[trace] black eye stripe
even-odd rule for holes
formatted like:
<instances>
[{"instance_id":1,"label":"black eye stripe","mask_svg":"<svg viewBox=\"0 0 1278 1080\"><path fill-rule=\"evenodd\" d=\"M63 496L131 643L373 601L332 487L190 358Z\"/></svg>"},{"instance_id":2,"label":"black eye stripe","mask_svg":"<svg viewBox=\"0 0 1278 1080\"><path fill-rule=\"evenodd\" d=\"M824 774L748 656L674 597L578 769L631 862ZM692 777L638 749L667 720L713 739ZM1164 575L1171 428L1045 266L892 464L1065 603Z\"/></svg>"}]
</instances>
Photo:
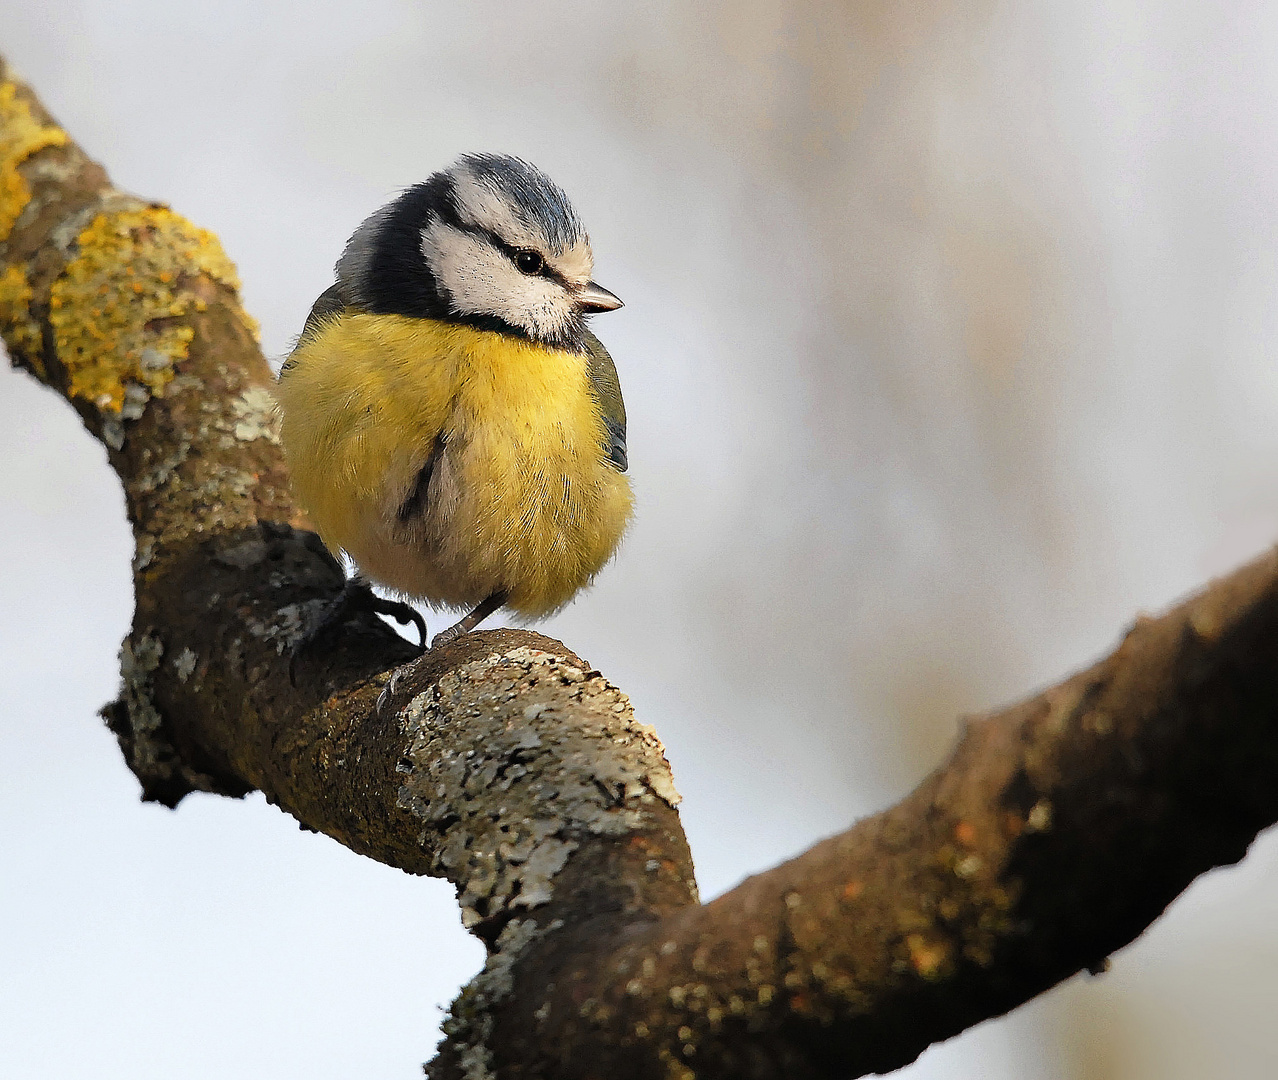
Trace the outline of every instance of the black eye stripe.
<instances>
[{"instance_id":1,"label":"black eye stripe","mask_svg":"<svg viewBox=\"0 0 1278 1080\"><path fill-rule=\"evenodd\" d=\"M513 246L490 229L457 219L455 227L462 231L484 239L504 254L518 267L517 259L520 253L535 250ZM568 280L551 265L540 252L536 252L542 259L542 267L535 273L556 282L565 288L570 288Z\"/></svg>"}]
</instances>

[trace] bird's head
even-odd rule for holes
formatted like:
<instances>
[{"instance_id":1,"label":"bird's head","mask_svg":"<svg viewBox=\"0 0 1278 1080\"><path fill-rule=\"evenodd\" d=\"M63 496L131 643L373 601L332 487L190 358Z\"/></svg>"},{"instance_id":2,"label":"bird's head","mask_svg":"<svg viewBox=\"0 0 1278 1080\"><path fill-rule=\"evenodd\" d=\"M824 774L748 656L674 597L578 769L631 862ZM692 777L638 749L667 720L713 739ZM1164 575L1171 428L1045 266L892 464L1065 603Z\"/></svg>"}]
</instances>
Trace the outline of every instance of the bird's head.
<instances>
[{"instance_id":1,"label":"bird's head","mask_svg":"<svg viewBox=\"0 0 1278 1080\"><path fill-rule=\"evenodd\" d=\"M521 159L503 155L472 154L410 189L366 220L352 237L336 267L345 301L368 311L456 321L511 334L558 347L584 350L585 315L620 308L622 301L592 281L593 258L587 234L563 191L541 171Z\"/></svg>"}]
</instances>

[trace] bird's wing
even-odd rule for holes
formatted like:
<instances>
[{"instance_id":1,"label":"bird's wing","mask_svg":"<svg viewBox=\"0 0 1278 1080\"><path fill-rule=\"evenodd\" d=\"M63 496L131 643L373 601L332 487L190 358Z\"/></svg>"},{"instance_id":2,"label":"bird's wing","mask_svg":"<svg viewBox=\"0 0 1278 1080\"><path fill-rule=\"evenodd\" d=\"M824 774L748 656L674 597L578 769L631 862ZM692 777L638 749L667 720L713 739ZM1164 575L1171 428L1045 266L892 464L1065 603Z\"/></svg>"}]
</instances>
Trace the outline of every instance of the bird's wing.
<instances>
[{"instance_id":1,"label":"bird's wing","mask_svg":"<svg viewBox=\"0 0 1278 1080\"><path fill-rule=\"evenodd\" d=\"M303 330L294 349L310 338L325 320L341 315L348 307L342 295L341 283L335 283L323 292L314 303L305 323ZM292 354L281 367L280 377L288 374L294 362Z\"/></svg>"},{"instance_id":2,"label":"bird's wing","mask_svg":"<svg viewBox=\"0 0 1278 1080\"><path fill-rule=\"evenodd\" d=\"M306 338L315 332L322 322L329 318L342 314L346 310L347 305L343 297L341 283L335 283L323 292L314 303L305 323L301 337Z\"/></svg>"},{"instance_id":3,"label":"bird's wing","mask_svg":"<svg viewBox=\"0 0 1278 1080\"><path fill-rule=\"evenodd\" d=\"M589 376L592 391L600 405L608 436L603 448L616 468L623 473L628 469L626 434L626 413L617 371L610 356L600 341L587 330L584 335L589 357Z\"/></svg>"}]
</instances>

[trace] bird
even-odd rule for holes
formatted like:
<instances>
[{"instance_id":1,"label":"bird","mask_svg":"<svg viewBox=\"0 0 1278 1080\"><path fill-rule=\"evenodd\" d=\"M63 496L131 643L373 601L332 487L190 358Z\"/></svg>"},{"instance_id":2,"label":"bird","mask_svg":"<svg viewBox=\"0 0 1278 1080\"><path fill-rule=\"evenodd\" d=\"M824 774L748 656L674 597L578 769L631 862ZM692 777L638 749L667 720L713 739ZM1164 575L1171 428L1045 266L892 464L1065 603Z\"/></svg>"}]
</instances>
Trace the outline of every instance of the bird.
<instances>
[{"instance_id":1,"label":"bird","mask_svg":"<svg viewBox=\"0 0 1278 1080\"><path fill-rule=\"evenodd\" d=\"M317 299L276 381L281 440L295 495L329 552L348 556L356 569L339 598L305 637L308 642L342 622L358 604L416 625L425 650L426 624L407 599L468 612L434 637L431 649L459 638L503 606L524 621L544 617L564 607L612 558L632 517L625 408L614 361L586 323L590 316L622 307L622 300L593 280L594 261L588 234L564 191L529 161L505 154L472 153L406 190L366 219L353 233L336 264L336 282ZM400 599L377 597L369 585L382 585Z\"/></svg>"}]
</instances>

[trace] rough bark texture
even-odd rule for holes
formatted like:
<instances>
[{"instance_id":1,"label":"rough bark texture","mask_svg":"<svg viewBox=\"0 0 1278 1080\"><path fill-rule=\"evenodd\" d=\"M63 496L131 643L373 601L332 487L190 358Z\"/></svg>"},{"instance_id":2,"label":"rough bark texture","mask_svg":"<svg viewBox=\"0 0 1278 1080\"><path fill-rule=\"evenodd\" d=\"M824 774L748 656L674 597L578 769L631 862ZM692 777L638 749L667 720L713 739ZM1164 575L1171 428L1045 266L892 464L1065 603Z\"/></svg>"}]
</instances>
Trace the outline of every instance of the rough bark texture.
<instances>
[{"instance_id":1,"label":"rough bark texture","mask_svg":"<svg viewBox=\"0 0 1278 1080\"><path fill-rule=\"evenodd\" d=\"M523 965L509 1025L510 1076L660 1076L660 1065L685 1076L806 1078L852 1076L898 1069L932 1043L1022 1002L1083 968L1102 969L1110 953L1135 938L1200 872L1241 859L1255 833L1278 817L1278 557L1268 554L1162 618L1140 620L1111 657L1022 705L970 722L954 754L905 801L706 905L684 909L606 953ZM550 977L554 991L536 991Z\"/></svg>"},{"instance_id":2,"label":"rough bark texture","mask_svg":"<svg viewBox=\"0 0 1278 1080\"><path fill-rule=\"evenodd\" d=\"M843 1078L903 1066L929 1044L1013 1007L1135 938L1198 873L1241 857L1256 832L1278 817L1278 558L1261 558L1160 619L1139 621L1112 657L1022 705L970 723L953 756L902 803L700 907L668 769L655 733L637 722L625 696L561 644L527 632L481 632L422 657L375 707L392 669L413 651L375 617L352 617L337 638L303 660L293 687L284 655L341 584L341 569L295 517L277 444L267 370L218 241L162 207L121 194L0 66L0 329L13 359L73 403L119 473L136 539L136 620L122 651L123 692L105 713L147 798L173 805L194 788L238 796L256 787L304 823L375 859L455 883L464 922L490 946L489 964L456 1001L431 1077Z\"/></svg>"}]
</instances>

